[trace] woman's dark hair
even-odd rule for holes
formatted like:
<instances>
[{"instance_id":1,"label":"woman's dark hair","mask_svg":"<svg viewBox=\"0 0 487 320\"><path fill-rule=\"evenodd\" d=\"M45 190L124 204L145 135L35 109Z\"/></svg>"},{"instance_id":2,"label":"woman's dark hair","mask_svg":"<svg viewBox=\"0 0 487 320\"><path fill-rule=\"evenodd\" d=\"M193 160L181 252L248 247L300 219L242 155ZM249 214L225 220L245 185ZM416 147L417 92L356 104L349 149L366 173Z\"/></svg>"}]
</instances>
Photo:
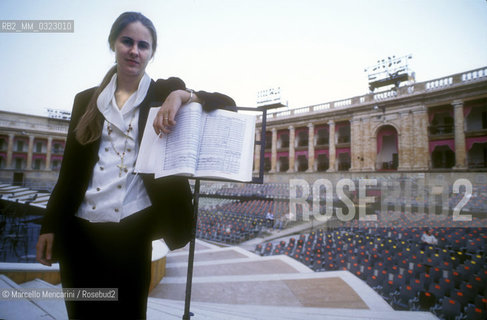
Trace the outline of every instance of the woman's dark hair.
<instances>
[{"instance_id":1,"label":"woman's dark hair","mask_svg":"<svg viewBox=\"0 0 487 320\"><path fill-rule=\"evenodd\" d=\"M107 73L103 79L99 87L97 87L92 97L91 98L86 110L75 129L76 138L78 142L84 145L95 141L101 136L103 123L103 116L97 108L97 100L99 95L108 84L118 68L115 64ZM137 12L125 12L118 17L113 24L108 39L110 50L115 51L115 42L121 32L130 24L139 21L150 31L152 38L152 55L156 51L157 45L157 33L151 20L150 20L142 14Z\"/></svg>"}]
</instances>

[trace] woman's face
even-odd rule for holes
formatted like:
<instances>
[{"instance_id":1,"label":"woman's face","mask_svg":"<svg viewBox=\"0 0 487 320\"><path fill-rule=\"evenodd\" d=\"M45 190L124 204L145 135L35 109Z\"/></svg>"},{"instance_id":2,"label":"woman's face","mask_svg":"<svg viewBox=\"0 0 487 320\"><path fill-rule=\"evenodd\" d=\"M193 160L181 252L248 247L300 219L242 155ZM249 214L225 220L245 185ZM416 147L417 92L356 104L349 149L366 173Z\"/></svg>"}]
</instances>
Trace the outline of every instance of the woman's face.
<instances>
[{"instance_id":1,"label":"woman's face","mask_svg":"<svg viewBox=\"0 0 487 320\"><path fill-rule=\"evenodd\" d=\"M140 77L144 74L147 65L153 54L152 45L152 37L150 31L141 22L137 21L129 24L122 31L117 38L115 42L115 50L117 65L117 72L119 76Z\"/></svg>"}]
</instances>

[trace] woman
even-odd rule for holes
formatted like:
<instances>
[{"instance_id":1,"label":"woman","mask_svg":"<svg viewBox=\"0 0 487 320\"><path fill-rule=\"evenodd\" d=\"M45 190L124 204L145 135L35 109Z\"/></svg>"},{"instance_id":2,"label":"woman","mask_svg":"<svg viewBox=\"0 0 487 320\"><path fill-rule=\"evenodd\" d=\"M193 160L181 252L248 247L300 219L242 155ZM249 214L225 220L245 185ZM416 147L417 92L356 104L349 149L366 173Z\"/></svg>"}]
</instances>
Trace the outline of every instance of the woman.
<instances>
[{"instance_id":1,"label":"woman","mask_svg":"<svg viewBox=\"0 0 487 320\"><path fill-rule=\"evenodd\" d=\"M182 247L190 240L193 222L191 192L187 179L174 176L155 180L152 175L136 175L132 174L150 106L161 106L153 124L154 130L159 134L167 134L175 124L174 117L181 106L190 102L200 102L206 111L236 105L231 98L218 93L194 92L186 88L184 82L177 78L154 81L144 72L157 47L157 35L152 22L140 13L126 12L119 16L113 25L108 39L111 49L115 52L116 64L106 75L100 86L79 93L75 98L65 151L58 181L48 203L37 246L37 261L50 267L55 255L59 257L62 284L64 288L118 288L118 301L66 301L69 318L115 318L134 319L145 318L150 277L151 240L163 237L171 250Z\"/></svg>"}]
</instances>

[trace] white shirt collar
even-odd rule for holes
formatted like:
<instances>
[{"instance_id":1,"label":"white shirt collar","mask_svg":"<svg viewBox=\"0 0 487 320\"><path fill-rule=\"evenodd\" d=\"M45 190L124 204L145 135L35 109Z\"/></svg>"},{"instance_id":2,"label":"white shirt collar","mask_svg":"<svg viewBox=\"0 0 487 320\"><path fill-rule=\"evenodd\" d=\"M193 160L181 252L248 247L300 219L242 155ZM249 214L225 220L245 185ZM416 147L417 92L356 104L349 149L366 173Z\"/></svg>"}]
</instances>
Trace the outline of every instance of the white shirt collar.
<instances>
[{"instance_id":1,"label":"white shirt collar","mask_svg":"<svg viewBox=\"0 0 487 320\"><path fill-rule=\"evenodd\" d=\"M129 98L121 110L118 109L114 94L116 89L117 79L117 74L115 73L109 83L100 94L97 100L97 106L99 110L103 115L105 119L124 132L126 131L126 125L123 119L124 116L132 112L144 99L147 93L151 80L149 76L145 73L139 83L138 89Z\"/></svg>"}]
</instances>

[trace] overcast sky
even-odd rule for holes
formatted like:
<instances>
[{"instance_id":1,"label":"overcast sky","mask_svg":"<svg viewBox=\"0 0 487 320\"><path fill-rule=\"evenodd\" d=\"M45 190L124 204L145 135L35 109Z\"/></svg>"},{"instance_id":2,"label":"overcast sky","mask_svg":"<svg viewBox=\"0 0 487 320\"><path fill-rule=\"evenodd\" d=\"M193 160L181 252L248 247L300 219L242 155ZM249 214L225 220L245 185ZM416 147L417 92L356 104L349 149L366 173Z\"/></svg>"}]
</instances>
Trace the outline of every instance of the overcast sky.
<instances>
[{"instance_id":1,"label":"overcast sky","mask_svg":"<svg viewBox=\"0 0 487 320\"><path fill-rule=\"evenodd\" d=\"M480 67L487 66L487 0L256 0L205 0L123 1L119 0L99 1L76 0L70 1L40 1L0 0L0 20L25 19L51 19L74 20L74 33L0 33L0 110L46 115L45 108L71 110L74 95L81 90L97 85L115 60L108 47L107 38L112 22L124 11L140 11L153 21L158 31L159 42L156 54L146 71L153 79L177 76L183 79L188 87L226 93L233 97L240 106L255 106L257 91L267 88L280 86L291 107L306 106L365 94L368 90L365 68L388 56L412 54L411 67L415 72L417 81L424 81Z\"/></svg>"}]
</instances>

